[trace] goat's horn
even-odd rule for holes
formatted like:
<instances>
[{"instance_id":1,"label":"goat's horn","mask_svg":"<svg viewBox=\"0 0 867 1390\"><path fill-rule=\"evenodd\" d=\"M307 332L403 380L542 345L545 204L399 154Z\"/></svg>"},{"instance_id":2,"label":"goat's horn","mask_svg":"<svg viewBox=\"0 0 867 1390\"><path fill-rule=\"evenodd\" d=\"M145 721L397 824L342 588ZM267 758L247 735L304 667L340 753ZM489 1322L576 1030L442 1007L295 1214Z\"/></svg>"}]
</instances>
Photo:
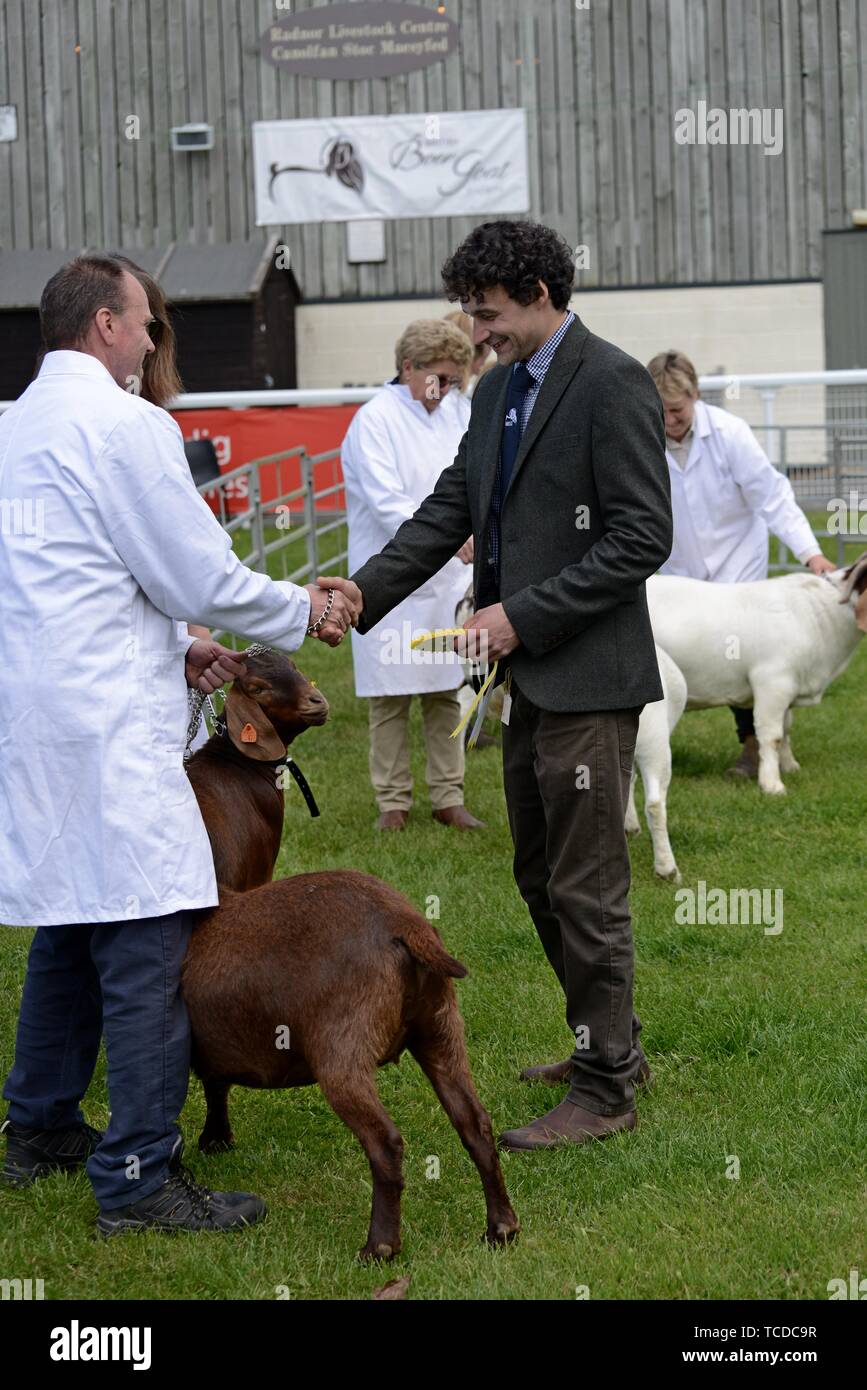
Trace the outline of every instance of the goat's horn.
<instances>
[{"instance_id":1,"label":"goat's horn","mask_svg":"<svg viewBox=\"0 0 867 1390\"><path fill-rule=\"evenodd\" d=\"M840 603L847 603L855 587L861 577L867 570L867 550L858 558L848 570L844 576L841 590Z\"/></svg>"}]
</instances>

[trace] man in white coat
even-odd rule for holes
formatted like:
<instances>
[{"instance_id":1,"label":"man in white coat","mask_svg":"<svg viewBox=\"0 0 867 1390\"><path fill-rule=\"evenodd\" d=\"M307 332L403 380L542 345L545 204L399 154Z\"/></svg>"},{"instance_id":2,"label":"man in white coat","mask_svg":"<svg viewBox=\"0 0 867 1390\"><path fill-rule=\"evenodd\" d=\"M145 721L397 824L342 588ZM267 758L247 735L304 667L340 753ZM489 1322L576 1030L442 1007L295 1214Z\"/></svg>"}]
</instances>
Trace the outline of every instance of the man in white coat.
<instances>
[{"instance_id":1,"label":"man in white coat","mask_svg":"<svg viewBox=\"0 0 867 1390\"><path fill-rule=\"evenodd\" d=\"M457 691L463 682L463 668L449 641L447 651L410 650L410 642L416 635L454 626L456 606L466 593L470 545L398 606L361 643L353 632L353 654L356 695L369 700L370 772L379 812L377 829L404 830L412 802L409 733L411 697L420 695L427 756L426 775L434 819L463 831L483 825L464 806L464 740L450 737L462 717ZM350 570L354 572L380 551L434 489L441 472L451 464L469 422L470 404L459 389L472 360L472 345L459 328L441 320L420 320L409 324L395 346L397 375L355 414L342 446L342 468L346 494Z\"/></svg>"},{"instance_id":2,"label":"man in white coat","mask_svg":"<svg viewBox=\"0 0 867 1390\"><path fill-rule=\"evenodd\" d=\"M4 1180L22 1186L55 1169L85 1165L100 1209L98 1228L104 1235L131 1228L227 1229L259 1220L265 1207L252 1193L208 1193L181 1167L178 1117L187 1092L190 1043L188 1017L179 992L181 966L196 911L219 902L210 843L182 762L187 720L187 682L207 691L244 671L243 663L220 644L179 636L178 619L229 628L291 652L312 628L333 646L358 616L352 601L338 594L326 623L324 589L275 582L238 562L227 536L191 482L179 428L167 413L134 394L150 351L148 298L138 279L111 257L88 255L65 265L47 284L40 307L46 353L36 380L0 419L0 594L0 922L36 927L23 991L14 1062L2 1093L9 1102ZM104 1135L85 1124L79 1105L93 1072L102 1033L106 1042L111 1117Z\"/></svg>"},{"instance_id":3,"label":"man in white coat","mask_svg":"<svg viewBox=\"0 0 867 1390\"><path fill-rule=\"evenodd\" d=\"M686 355L673 350L659 354L647 365L663 400L666 435L666 449L671 485L674 537L671 555L659 572L721 583L749 582L767 578L769 532L778 537L815 574L835 569L832 562L826 559L803 511L798 506L789 480L770 463L747 422L729 412L702 402L696 369ZM729 772L737 777L758 776L758 749L752 710L732 707L743 752Z\"/></svg>"}]
</instances>

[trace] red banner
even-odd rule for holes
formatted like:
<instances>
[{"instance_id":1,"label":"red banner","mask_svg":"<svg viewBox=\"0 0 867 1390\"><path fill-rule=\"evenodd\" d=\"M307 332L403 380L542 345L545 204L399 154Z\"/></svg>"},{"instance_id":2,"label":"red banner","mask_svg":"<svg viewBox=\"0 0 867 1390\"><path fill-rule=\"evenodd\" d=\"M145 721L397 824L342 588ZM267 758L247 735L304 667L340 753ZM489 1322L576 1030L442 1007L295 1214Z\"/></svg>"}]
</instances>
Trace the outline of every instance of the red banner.
<instances>
[{"instance_id":1,"label":"red banner","mask_svg":"<svg viewBox=\"0 0 867 1390\"><path fill-rule=\"evenodd\" d=\"M266 407L236 410L226 409L181 410L173 413L185 440L212 438L221 472L228 472L245 463L302 445L309 455L324 453L341 445L357 405L314 407ZM259 470L263 501L267 502L302 485L298 458L264 466ZM226 509L231 512L247 510L247 478L243 476L225 485ZM316 490L342 481L339 456L317 467L314 482ZM317 503L323 511L343 510L345 506L342 490ZM302 508L300 499L288 504L293 510Z\"/></svg>"}]
</instances>

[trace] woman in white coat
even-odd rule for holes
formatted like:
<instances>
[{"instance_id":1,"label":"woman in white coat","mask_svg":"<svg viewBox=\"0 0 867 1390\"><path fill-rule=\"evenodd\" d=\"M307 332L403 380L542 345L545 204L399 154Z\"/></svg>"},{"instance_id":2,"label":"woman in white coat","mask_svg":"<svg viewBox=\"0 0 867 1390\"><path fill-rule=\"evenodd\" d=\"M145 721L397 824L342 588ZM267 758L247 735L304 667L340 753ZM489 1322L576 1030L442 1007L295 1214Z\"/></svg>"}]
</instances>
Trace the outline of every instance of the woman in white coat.
<instances>
[{"instance_id":1,"label":"woman in white coat","mask_svg":"<svg viewBox=\"0 0 867 1390\"><path fill-rule=\"evenodd\" d=\"M395 346L397 375L356 413L342 445L342 465L347 507L350 573L355 571L385 546L434 488L442 470L452 463L468 423L470 407L460 388L472 359L472 347L461 330L439 319L411 322ZM464 830L481 825L464 807L464 739L449 737L461 718L457 691L464 679L461 663L454 651L411 651L409 642L420 633L454 626L456 606L466 590L468 566L455 556L436 576L398 606L361 641L352 633L356 695L369 700L370 772L379 812L377 829L404 830L413 799L408 729L412 696L421 696L427 756L426 776L435 820Z\"/></svg>"},{"instance_id":2,"label":"woman in white coat","mask_svg":"<svg viewBox=\"0 0 867 1390\"><path fill-rule=\"evenodd\" d=\"M786 476L771 464L747 422L727 411L702 402L696 369L686 355L673 350L656 355L647 366L663 400L674 526L672 553L660 572L720 583L750 582L768 577L769 532L778 537L815 574L835 567L825 558ZM743 752L729 773L751 778L758 775L758 750L752 710L732 707Z\"/></svg>"}]
</instances>

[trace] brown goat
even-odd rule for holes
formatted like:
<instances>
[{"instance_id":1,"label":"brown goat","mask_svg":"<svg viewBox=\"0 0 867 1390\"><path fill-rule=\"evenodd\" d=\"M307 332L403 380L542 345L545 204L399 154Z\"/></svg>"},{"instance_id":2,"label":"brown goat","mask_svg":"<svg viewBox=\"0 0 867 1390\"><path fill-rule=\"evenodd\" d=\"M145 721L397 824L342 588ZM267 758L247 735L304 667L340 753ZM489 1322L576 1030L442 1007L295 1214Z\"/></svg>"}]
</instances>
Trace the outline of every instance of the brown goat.
<instances>
[{"instance_id":1,"label":"brown goat","mask_svg":"<svg viewBox=\"0 0 867 1390\"><path fill-rule=\"evenodd\" d=\"M240 891L271 881L281 841L284 813L283 781L274 771L285 759L287 746L308 727L325 724L330 707L322 694L300 673L288 657L269 651L246 657L247 673L232 684L226 701L224 736L215 735L190 758L187 769L211 842L217 882Z\"/></svg>"},{"instance_id":2,"label":"brown goat","mask_svg":"<svg viewBox=\"0 0 867 1390\"><path fill-rule=\"evenodd\" d=\"M327 705L287 659L272 653L248 659L247 675L234 683L227 700L228 739L215 737L189 761L190 776L211 838L220 886L220 907L205 914L194 929L184 965L183 990L192 1026L194 1069L203 1081L208 1111L198 1146L214 1152L233 1145L227 1094L233 1084L269 1089L318 1084L334 1110L355 1134L367 1154L373 1178L372 1214L362 1259L390 1259L399 1251L403 1142L378 1095L374 1071L409 1050L424 1071L481 1175L487 1210L486 1240L503 1244L517 1233L518 1223L507 1196L489 1118L475 1092L452 978L464 977L466 969L447 953L435 928L405 897L377 878L355 871L329 871L269 882L278 850L283 802L265 794L279 745L327 715ZM235 755L215 746L229 741Z\"/></svg>"}]
</instances>

